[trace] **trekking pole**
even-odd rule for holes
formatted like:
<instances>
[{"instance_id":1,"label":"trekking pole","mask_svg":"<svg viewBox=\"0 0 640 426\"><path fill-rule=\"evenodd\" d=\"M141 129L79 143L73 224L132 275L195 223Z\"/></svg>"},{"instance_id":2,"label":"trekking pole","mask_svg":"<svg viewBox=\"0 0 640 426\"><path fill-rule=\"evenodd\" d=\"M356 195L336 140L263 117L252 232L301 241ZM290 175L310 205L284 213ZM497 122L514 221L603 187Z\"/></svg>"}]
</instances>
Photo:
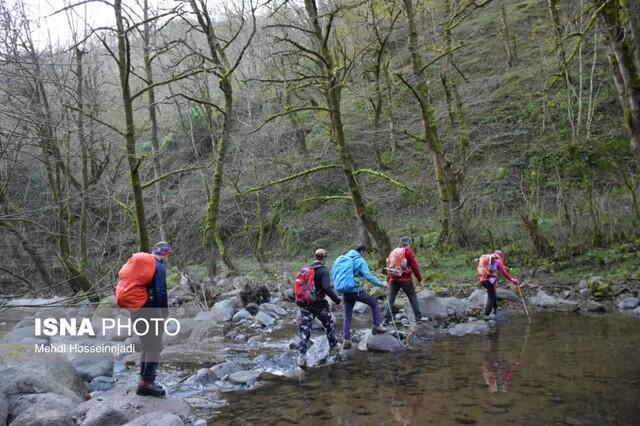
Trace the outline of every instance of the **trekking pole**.
<instances>
[{"instance_id":1,"label":"trekking pole","mask_svg":"<svg viewBox=\"0 0 640 426\"><path fill-rule=\"evenodd\" d=\"M389 298L389 294L390 290L389 283L387 283L386 298L387 308L389 311L391 318L391 322L396 332L396 337L400 340L399 336L399 331L395 323L395 320L392 308L390 302Z\"/></svg>"},{"instance_id":2,"label":"trekking pole","mask_svg":"<svg viewBox=\"0 0 640 426\"><path fill-rule=\"evenodd\" d=\"M531 324L532 322L530 315L528 311L526 303L521 291L520 286L521 285L516 285L517 288L523 304L525 311L526 314L528 318L528 323Z\"/></svg>"}]
</instances>

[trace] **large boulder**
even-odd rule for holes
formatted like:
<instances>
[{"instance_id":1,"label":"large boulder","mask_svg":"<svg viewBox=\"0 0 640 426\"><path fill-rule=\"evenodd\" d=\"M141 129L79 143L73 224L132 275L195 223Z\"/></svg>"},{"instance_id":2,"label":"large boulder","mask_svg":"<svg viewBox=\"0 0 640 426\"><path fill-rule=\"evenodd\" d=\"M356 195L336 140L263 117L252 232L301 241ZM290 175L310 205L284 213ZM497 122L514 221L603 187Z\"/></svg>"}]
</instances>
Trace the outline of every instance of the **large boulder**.
<instances>
[{"instance_id":1,"label":"large boulder","mask_svg":"<svg viewBox=\"0 0 640 426\"><path fill-rule=\"evenodd\" d=\"M366 350L372 352L390 352L394 353L403 351L407 348L394 336L390 334L369 334L366 340Z\"/></svg>"},{"instance_id":2,"label":"large boulder","mask_svg":"<svg viewBox=\"0 0 640 426\"><path fill-rule=\"evenodd\" d=\"M277 305L269 303L264 303L259 306L259 310L273 317L282 316L286 316L287 312L285 309Z\"/></svg>"},{"instance_id":3,"label":"large boulder","mask_svg":"<svg viewBox=\"0 0 640 426\"><path fill-rule=\"evenodd\" d=\"M207 368L200 369L194 374L188 378L185 382L185 384L190 385L207 385L211 383L216 379L212 372Z\"/></svg>"},{"instance_id":4,"label":"large boulder","mask_svg":"<svg viewBox=\"0 0 640 426\"><path fill-rule=\"evenodd\" d=\"M206 320L204 321L197 321L190 334L188 340L191 341L200 341L206 338L214 336L220 335L222 330L220 326L217 322L210 320Z\"/></svg>"},{"instance_id":5,"label":"large boulder","mask_svg":"<svg viewBox=\"0 0 640 426\"><path fill-rule=\"evenodd\" d=\"M534 296L529 298L529 302L533 305L543 307L560 307L563 305L573 305L577 304L577 302L559 299L554 297L547 294L542 290L538 290L538 293Z\"/></svg>"},{"instance_id":6,"label":"large boulder","mask_svg":"<svg viewBox=\"0 0 640 426\"><path fill-rule=\"evenodd\" d=\"M269 289L266 286L249 283L242 286L242 290L238 293L243 307L250 303L254 303L258 305L270 302L271 296Z\"/></svg>"},{"instance_id":7,"label":"large boulder","mask_svg":"<svg viewBox=\"0 0 640 426\"><path fill-rule=\"evenodd\" d=\"M234 314L233 319L232 317L233 322L238 322L244 320L248 320L252 321L253 319L253 315L245 309L240 310Z\"/></svg>"},{"instance_id":8,"label":"large boulder","mask_svg":"<svg viewBox=\"0 0 640 426\"><path fill-rule=\"evenodd\" d=\"M513 291L509 289L501 287L496 288L496 295L498 300L507 300L511 302L520 302L520 297Z\"/></svg>"},{"instance_id":9,"label":"large boulder","mask_svg":"<svg viewBox=\"0 0 640 426\"><path fill-rule=\"evenodd\" d=\"M466 308L464 302L454 297L447 297L443 298L432 295L431 296L419 298L419 303L422 315L425 317L430 317L439 320L443 320L452 317L461 317L464 315ZM409 304L405 307L405 311L413 315L412 310Z\"/></svg>"},{"instance_id":10,"label":"large boulder","mask_svg":"<svg viewBox=\"0 0 640 426\"><path fill-rule=\"evenodd\" d=\"M640 306L640 299L636 297L627 297L625 298L624 298L618 302L618 306L620 309L627 310L632 310L639 306Z\"/></svg>"},{"instance_id":11,"label":"large boulder","mask_svg":"<svg viewBox=\"0 0 640 426\"><path fill-rule=\"evenodd\" d=\"M112 389L101 394L99 398L93 398L79 405L73 410L73 414L76 419L87 419L99 417L100 413L118 411L123 414L124 421L131 421L141 416L152 413L157 416L161 413L172 414L177 416L182 419L187 419L191 414L191 409L187 403L182 400L171 397L161 398L155 398L136 395L135 389L136 383L133 383L117 385ZM147 424L160 425L163 423L152 423Z\"/></svg>"},{"instance_id":12,"label":"large boulder","mask_svg":"<svg viewBox=\"0 0 640 426\"><path fill-rule=\"evenodd\" d=\"M98 376L111 376L113 372L113 359L110 355L98 354L79 354L70 358L70 361L73 366L82 376L84 380L89 381Z\"/></svg>"},{"instance_id":13,"label":"large boulder","mask_svg":"<svg viewBox=\"0 0 640 426\"><path fill-rule=\"evenodd\" d=\"M9 414L10 424L14 426L75 426L75 422L71 414L71 412L77 404L77 401L55 393L37 393L22 395L13 398L9 408Z\"/></svg>"},{"instance_id":14,"label":"large boulder","mask_svg":"<svg viewBox=\"0 0 640 426\"><path fill-rule=\"evenodd\" d=\"M22 394L51 392L60 394L71 399L84 400L88 395L82 377L68 360L62 354L48 353L34 353L34 345L0 344L0 393L4 392L7 395L18 395Z\"/></svg>"},{"instance_id":15,"label":"large boulder","mask_svg":"<svg viewBox=\"0 0 640 426\"><path fill-rule=\"evenodd\" d=\"M231 321L235 312L237 308L237 302L233 299L227 299L215 303L211 310L211 320L219 322L224 322Z\"/></svg>"},{"instance_id":16,"label":"large boulder","mask_svg":"<svg viewBox=\"0 0 640 426\"><path fill-rule=\"evenodd\" d=\"M489 324L485 321L468 321L470 322L456 324L452 327L448 327L448 334L455 336L463 336L473 334L479 335L482 334L488 334L490 330Z\"/></svg>"},{"instance_id":17,"label":"large boulder","mask_svg":"<svg viewBox=\"0 0 640 426\"><path fill-rule=\"evenodd\" d=\"M50 338L47 336L35 336L35 330L34 325L28 325L18 328L14 328L6 334L0 339L0 343L6 343L31 344L29 345L38 344L42 344L46 345L50 343Z\"/></svg>"},{"instance_id":18,"label":"large boulder","mask_svg":"<svg viewBox=\"0 0 640 426\"><path fill-rule=\"evenodd\" d=\"M160 412L156 413L149 413L139 417L125 424L124 426L184 426L184 421L180 417L173 414L163 413Z\"/></svg>"},{"instance_id":19,"label":"large boulder","mask_svg":"<svg viewBox=\"0 0 640 426\"><path fill-rule=\"evenodd\" d=\"M8 414L8 403L6 399L3 394L0 393L0 425L5 425L7 424Z\"/></svg>"},{"instance_id":20,"label":"large boulder","mask_svg":"<svg viewBox=\"0 0 640 426\"><path fill-rule=\"evenodd\" d=\"M411 324L410 333L412 343L420 343L417 341L424 341L432 339L433 337L437 335L437 331L433 325L427 322L420 322Z\"/></svg>"},{"instance_id":21,"label":"large boulder","mask_svg":"<svg viewBox=\"0 0 640 426\"><path fill-rule=\"evenodd\" d=\"M481 289L475 289L467 299L467 309L475 309L484 307L486 303L487 294L485 290Z\"/></svg>"},{"instance_id":22,"label":"large boulder","mask_svg":"<svg viewBox=\"0 0 640 426\"><path fill-rule=\"evenodd\" d=\"M83 413L82 417L76 418L76 423L81 426L119 426L127 422L128 420L125 414L121 411L106 404L97 404L94 408Z\"/></svg>"}]
</instances>

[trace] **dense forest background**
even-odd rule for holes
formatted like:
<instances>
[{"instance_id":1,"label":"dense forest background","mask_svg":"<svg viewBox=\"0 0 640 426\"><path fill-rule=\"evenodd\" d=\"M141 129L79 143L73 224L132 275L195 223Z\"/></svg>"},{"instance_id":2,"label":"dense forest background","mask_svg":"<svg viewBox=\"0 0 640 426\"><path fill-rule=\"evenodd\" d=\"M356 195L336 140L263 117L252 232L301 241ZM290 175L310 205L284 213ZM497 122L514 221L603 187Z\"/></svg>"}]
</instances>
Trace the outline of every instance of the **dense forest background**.
<instances>
[{"instance_id":1,"label":"dense forest background","mask_svg":"<svg viewBox=\"0 0 640 426\"><path fill-rule=\"evenodd\" d=\"M62 46L33 41L36 25L22 0L0 0L0 275L2 294L41 294L82 293L95 300L111 291L117 269L132 252L148 249L155 240L165 239L174 246L171 281L188 268L210 277L258 270L275 271L277 262L301 263L318 247L328 248L331 259L361 240L372 246L371 260L383 258L401 235L410 235L431 281L473 278L473 258L498 245L508 251L511 263L530 275L584 266L590 273L617 264L625 278L637 277L640 248L637 162L640 158L640 9L639 3L619 0L323 0L207 3L197 0L174 2L163 8L146 1L109 1L114 26L93 28L82 23L87 2L61 4L57 13L67 17L72 41Z\"/></svg>"}]
</instances>

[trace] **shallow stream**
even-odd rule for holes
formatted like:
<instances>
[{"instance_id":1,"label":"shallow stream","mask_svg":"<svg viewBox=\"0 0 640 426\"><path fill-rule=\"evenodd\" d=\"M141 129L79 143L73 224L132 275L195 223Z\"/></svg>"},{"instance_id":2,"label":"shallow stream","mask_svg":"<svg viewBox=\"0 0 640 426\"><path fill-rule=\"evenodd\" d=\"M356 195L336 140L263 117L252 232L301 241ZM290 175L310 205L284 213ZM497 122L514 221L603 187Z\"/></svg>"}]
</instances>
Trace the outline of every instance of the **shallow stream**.
<instances>
[{"instance_id":1,"label":"shallow stream","mask_svg":"<svg viewBox=\"0 0 640 426\"><path fill-rule=\"evenodd\" d=\"M358 353L346 362L308 370L302 378L275 380L249 391L225 393L226 405L210 420L210 424L301 424L357 425L492 424L567 424L571 425L636 424L640 421L640 319L620 314L586 316L556 313L542 313L534 316L532 325L528 325L525 317L513 316L511 321L500 323L489 336L448 337L437 339L426 347L400 354Z\"/></svg>"}]
</instances>

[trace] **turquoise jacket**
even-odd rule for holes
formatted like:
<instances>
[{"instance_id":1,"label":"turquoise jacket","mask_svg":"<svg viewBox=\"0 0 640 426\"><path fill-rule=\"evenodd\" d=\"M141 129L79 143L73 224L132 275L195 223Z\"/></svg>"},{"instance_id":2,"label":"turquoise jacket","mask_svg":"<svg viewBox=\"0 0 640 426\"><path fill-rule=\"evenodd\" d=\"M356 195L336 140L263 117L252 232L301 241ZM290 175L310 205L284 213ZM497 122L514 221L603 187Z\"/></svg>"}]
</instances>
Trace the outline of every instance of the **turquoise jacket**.
<instances>
[{"instance_id":1,"label":"turquoise jacket","mask_svg":"<svg viewBox=\"0 0 640 426\"><path fill-rule=\"evenodd\" d=\"M332 279L337 292L342 293L353 293L359 291L358 283L356 281L356 277L361 277L377 286L383 286L383 283L371 273L365 260L358 251L352 249L345 254L338 257L333 264L331 271Z\"/></svg>"}]
</instances>

